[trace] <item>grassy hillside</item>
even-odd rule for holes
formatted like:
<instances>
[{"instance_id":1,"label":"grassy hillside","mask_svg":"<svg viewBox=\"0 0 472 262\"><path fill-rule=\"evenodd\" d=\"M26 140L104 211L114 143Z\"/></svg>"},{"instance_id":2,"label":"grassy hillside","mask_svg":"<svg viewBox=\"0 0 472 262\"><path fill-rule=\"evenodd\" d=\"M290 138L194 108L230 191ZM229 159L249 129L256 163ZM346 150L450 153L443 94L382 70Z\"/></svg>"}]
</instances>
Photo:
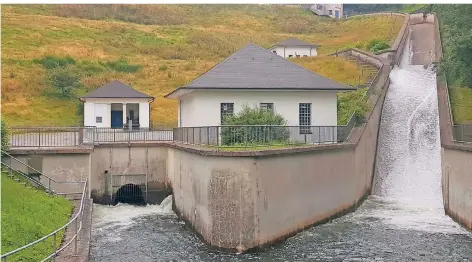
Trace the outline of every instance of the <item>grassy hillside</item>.
<instances>
[{"instance_id":1,"label":"grassy hillside","mask_svg":"<svg viewBox=\"0 0 472 262\"><path fill-rule=\"evenodd\" d=\"M6 253L40 238L50 233L65 224L68 220L72 210L72 206L70 202L63 197L50 196L42 191L26 187L12 180L2 173L1 178L1 230L2 228L1 248L2 254ZM53 252L52 245L52 238L45 242L37 244L27 250L21 252L8 258L8 261L40 261ZM59 246L62 239L62 234L57 239L57 245Z\"/></svg>"},{"instance_id":2,"label":"grassy hillside","mask_svg":"<svg viewBox=\"0 0 472 262\"><path fill-rule=\"evenodd\" d=\"M340 49L350 47L365 48L371 40L376 39L388 42L394 38L403 21L398 17L359 17L341 21L316 16L308 11L288 6L257 5L29 5L3 5L2 11L2 116L12 125L81 125L80 106L77 97L115 79L119 79L156 98L152 106L152 120L154 124L171 125L176 124L176 101L162 98L165 94L195 78L232 53L250 42L266 47L291 36L318 44L320 56L307 62L295 61L325 76L347 84L361 74L351 63L325 55ZM52 85L66 76L70 94L67 98ZM60 65L55 67L57 61L68 61Z\"/></svg>"}]
</instances>

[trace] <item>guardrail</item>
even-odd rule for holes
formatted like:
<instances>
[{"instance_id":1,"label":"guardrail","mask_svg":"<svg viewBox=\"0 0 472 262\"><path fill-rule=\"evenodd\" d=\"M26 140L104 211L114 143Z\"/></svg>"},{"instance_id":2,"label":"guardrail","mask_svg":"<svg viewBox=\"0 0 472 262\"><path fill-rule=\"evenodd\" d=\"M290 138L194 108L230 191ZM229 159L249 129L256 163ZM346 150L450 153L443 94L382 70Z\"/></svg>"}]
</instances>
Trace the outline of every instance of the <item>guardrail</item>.
<instances>
[{"instance_id":1,"label":"guardrail","mask_svg":"<svg viewBox=\"0 0 472 262\"><path fill-rule=\"evenodd\" d=\"M174 128L174 142L196 145L203 145L215 147L233 147L237 148L260 147L268 147L290 145L301 145L331 143L338 143L346 141L355 122L355 117L351 117L351 119L347 125L343 126L293 126L271 125L235 125L215 126L193 127L184 127Z\"/></svg>"},{"instance_id":2,"label":"guardrail","mask_svg":"<svg viewBox=\"0 0 472 262\"><path fill-rule=\"evenodd\" d=\"M53 262L58 254L71 244L74 241L74 254L77 254L77 244L78 236L82 228L82 221L84 209L85 197L87 193L88 183L87 179L82 182L60 182L48 177L30 166L17 159L5 152L1 151L3 156L7 156L8 157L10 165L4 161L4 157L2 157L2 165L18 173L22 177L29 182L34 186L46 189L46 192L57 195L74 195L81 194L79 209L75 215L66 224L47 235L26 245L1 255L0 257L1 261L7 261L8 258L11 258L23 251L36 245L37 244L52 238L53 242L51 247L54 251L44 259L42 261L50 260L52 258ZM66 229L74 222L73 229L74 234L69 241L62 245L58 244L57 238L60 233L65 233ZM24 168L32 170L36 173L40 174L41 179L37 180L28 176L25 172L20 170ZM61 188L68 188L68 192L59 192L55 191ZM13 167L12 161L22 167ZM56 186L56 190L51 187L53 182ZM45 184L40 181L49 181ZM80 191L73 190L75 188L79 189Z\"/></svg>"},{"instance_id":3,"label":"guardrail","mask_svg":"<svg viewBox=\"0 0 472 262\"><path fill-rule=\"evenodd\" d=\"M112 143L158 141L172 141L172 128L166 128L156 127L150 128L126 129L101 128L97 127L9 127L10 135L10 148L30 148L67 147L73 147L87 145L93 145L97 143Z\"/></svg>"}]
</instances>

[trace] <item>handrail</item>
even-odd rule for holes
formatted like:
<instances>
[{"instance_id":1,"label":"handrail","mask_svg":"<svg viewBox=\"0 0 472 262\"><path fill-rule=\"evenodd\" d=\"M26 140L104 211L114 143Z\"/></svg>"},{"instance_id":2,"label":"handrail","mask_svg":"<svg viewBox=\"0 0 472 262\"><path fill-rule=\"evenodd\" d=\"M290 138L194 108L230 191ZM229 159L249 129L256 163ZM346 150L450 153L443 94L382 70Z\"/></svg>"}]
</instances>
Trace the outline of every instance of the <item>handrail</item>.
<instances>
[{"instance_id":1,"label":"handrail","mask_svg":"<svg viewBox=\"0 0 472 262\"><path fill-rule=\"evenodd\" d=\"M42 176L43 176L49 180L49 181L53 181L55 183L59 183L56 180L50 177L45 175L41 172L25 163L18 159L14 157L8 153L2 150L1 151L2 155L5 155L14 160L20 163L36 172ZM49 191L50 189L50 184L48 187Z\"/></svg>"},{"instance_id":2,"label":"handrail","mask_svg":"<svg viewBox=\"0 0 472 262\"><path fill-rule=\"evenodd\" d=\"M5 254L1 255L2 261L7 261L7 257L19 252L34 245L47 239L53 235L54 241L53 243L55 251L42 261L45 261L53 257L56 257L58 253L65 249L71 243L75 240L75 247L74 252L77 253L77 239L78 235L82 228L82 220L77 228L77 220L79 216L83 214L85 196L88 183L87 178L85 181L79 183L84 183L81 200L80 206L78 211L75 216L71 219L64 225L52 232L45 236L22 247L16 249ZM74 235L71 240L66 243L60 248L57 251L56 246L56 236L60 231L64 229L72 223L75 222L75 228L76 230Z\"/></svg>"},{"instance_id":3,"label":"handrail","mask_svg":"<svg viewBox=\"0 0 472 262\"><path fill-rule=\"evenodd\" d=\"M27 175L23 173L23 172L16 169L10 166L9 166L5 163L1 162L1 165L3 165L9 169L16 172L18 174L25 179L26 179L31 183L35 184L37 186L47 190L48 188L39 181L33 179Z\"/></svg>"}]
</instances>

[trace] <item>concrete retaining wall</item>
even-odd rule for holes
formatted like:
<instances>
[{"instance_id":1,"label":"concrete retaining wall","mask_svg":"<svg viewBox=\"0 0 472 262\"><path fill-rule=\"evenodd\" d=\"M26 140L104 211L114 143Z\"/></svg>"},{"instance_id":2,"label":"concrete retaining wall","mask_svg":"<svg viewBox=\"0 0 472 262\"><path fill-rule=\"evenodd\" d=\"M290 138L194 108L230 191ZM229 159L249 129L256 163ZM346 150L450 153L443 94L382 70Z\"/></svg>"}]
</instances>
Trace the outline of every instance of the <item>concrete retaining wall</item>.
<instances>
[{"instance_id":1,"label":"concrete retaining wall","mask_svg":"<svg viewBox=\"0 0 472 262\"><path fill-rule=\"evenodd\" d=\"M444 205L446 213L456 221L472 231L472 144L467 144L455 143L452 138L452 125L453 123L447 84L438 74L437 89L439 113L440 134L442 150L442 171L443 193ZM434 18L435 30L435 60L438 61L442 58L442 45L440 35L438 18L435 14Z\"/></svg>"},{"instance_id":2,"label":"concrete retaining wall","mask_svg":"<svg viewBox=\"0 0 472 262\"><path fill-rule=\"evenodd\" d=\"M149 146L130 146L126 145L118 146L109 145L96 147L91 155L91 174L92 172L91 183L92 196L94 202L103 203L112 203L111 192L110 176L121 174L147 174L148 188L148 203L159 203L167 193L165 192L166 172L167 148L163 147Z\"/></svg>"}]
</instances>

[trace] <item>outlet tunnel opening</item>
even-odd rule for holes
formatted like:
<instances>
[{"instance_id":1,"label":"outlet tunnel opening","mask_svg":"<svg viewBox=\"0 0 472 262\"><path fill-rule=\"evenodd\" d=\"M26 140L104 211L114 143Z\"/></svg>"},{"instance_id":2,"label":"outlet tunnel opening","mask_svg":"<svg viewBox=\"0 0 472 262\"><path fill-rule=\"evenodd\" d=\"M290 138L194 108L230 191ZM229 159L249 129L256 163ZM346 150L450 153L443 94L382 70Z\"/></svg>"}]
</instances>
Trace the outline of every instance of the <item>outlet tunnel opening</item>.
<instances>
[{"instance_id":1,"label":"outlet tunnel opening","mask_svg":"<svg viewBox=\"0 0 472 262\"><path fill-rule=\"evenodd\" d=\"M143 191L138 185L132 184L127 184L120 187L117 192L116 195L114 203L115 205L119 203L124 203L136 205L146 205L144 196Z\"/></svg>"}]
</instances>

